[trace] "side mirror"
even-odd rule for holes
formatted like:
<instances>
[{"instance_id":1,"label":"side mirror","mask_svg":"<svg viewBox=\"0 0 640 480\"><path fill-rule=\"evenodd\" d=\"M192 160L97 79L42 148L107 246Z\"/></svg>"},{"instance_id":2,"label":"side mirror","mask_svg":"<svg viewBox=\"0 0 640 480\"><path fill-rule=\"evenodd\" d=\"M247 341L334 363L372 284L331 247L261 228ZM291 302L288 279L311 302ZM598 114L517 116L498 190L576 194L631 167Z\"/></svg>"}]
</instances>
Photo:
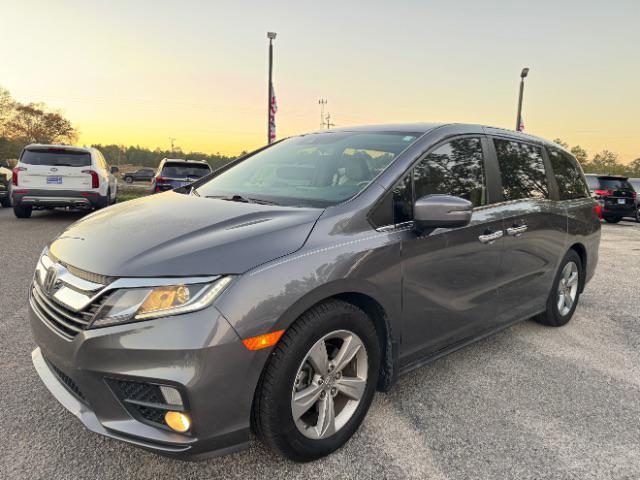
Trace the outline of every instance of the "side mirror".
<instances>
[{"instance_id":1,"label":"side mirror","mask_svg":"<svg viewBox=\"0 0 640 480\"><path fill-rule=\"evenodd\" d=\"M114 166L110 167L110 172L111 174L115 174L119 172L119 168L117 166Z\"/></svg>"},{"instance_id":2,"label":"side mirror","mask_svg":"<svg viewBox=\"0 0 640 480\"><path fill-rule=\"evenodd\" d=\"M470 201L457 197L446 195L435 194L425 196L420 198L415 202L414 209L414 227L419 231L440 227L447 228L452 228L465 226L469 224L472 215L473 205Z\"/></svg>"}]
</instances>

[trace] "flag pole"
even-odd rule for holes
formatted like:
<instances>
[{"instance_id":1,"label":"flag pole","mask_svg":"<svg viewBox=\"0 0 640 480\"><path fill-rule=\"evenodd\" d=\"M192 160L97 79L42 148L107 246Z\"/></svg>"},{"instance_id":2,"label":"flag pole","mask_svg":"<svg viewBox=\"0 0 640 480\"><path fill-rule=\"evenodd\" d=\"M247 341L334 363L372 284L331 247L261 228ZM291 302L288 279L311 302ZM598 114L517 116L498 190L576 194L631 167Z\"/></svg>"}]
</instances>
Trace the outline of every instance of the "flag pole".
<instances>
[{"instance_id":1,"label":"flag pole","mask_svg":"<svg viewBox=\"0 0 640 480\"><path fill-rule=\"evenodd\" d=\"M272 42L276 37L276 32L268 32L267 36L269 40L269 48L268 71L268 112L267 119L268 123L267 132L267 142L268 144L272 143L271 132L271 125L272 113L271 115L272 103L273 88L272 81L273 59L273 46Z\"/></svg>"}]
</instances>

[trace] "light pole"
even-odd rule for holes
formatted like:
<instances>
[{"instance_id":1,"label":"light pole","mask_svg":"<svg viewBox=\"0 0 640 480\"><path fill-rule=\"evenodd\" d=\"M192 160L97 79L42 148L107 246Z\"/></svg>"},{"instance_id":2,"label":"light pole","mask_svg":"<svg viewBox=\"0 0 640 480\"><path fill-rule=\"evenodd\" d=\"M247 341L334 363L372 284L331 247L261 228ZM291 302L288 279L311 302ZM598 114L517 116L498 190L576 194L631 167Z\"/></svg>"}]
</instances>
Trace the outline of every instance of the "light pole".
<instances>
[{"instance_id":1,"label":"light pole","mask_svg":"<svg viewBox=\"0 0 640 480\"><path fill-rule=\"evenodd\" d=\"M268 140L268 144L272 143L271 128L272 115L271 114L272 104L273 88L272 81L273 59L273 46L272 42L276 37L276 32L268 32L267 37L269 40L269 49L268 72L268 127L267 132Z\"/></svg>"},{"instance_id":2,"label":"light pole","mask_svg":"<svg viewBox=\"0 0 640 480\"><path fill-rule=\"evenodd\" d=\"M520 77L521 77L519 93L518 108L517 112L516 127L516 131L521 131L524 129L522 123L522 109L524 86L524 80L527 76L530 69L526 67L522 69Z\"/></svg>"}]
</instances>

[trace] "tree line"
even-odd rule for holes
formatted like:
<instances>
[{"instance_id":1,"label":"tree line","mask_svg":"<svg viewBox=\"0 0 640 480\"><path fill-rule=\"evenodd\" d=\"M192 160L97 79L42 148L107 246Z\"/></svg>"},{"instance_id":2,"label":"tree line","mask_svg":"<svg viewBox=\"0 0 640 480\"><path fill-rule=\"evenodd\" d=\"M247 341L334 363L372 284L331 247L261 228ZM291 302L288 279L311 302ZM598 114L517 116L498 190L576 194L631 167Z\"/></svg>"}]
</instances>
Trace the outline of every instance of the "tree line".
<instances>
[{"instance_id":1,"label":"tree line","mask_svg":"<svg viewBox=\"0 0 640 480\"><path fill-rule=\"evenodd\" d=\"M25 145L32 143L51 144L49 143L72 144L78 140L78 129L58 111L52 110L42 103L21 103L12 98L9 91L0 86L0 161L17 159ZM235 158L217 153L211 154L200 152L184 152L180 149L174 150L150 149L138 146L106 145L92 145L101 151L111 165L133 164L146 167L155 168L163 158L181 158L205 160L214 168L224 165ZM640 157L626 165L621 163L616 153L606 150L597 153L590 158L586 150L578 145L571 147L561 139L555 138L555 142L570 150L581 164L586 173L616 174L640 178Z\"/></svg>"},{"instance_id":2,"label":"tree line","mask_svg":"<svg viewBox=\"0 0 640 480\"><path fill-rule=\"evenodd\" d=\"M571 147L559 137L553 141L571 152L580 163L585 173L592 173L612 175L621 175L629 177L640 177L640 157L627 164L620 163L618 154L605 149L597 153L590 159L587 151L579 145Z\"/></svg>"},{"instance_id":3,"label":"tree line","mask_svg":"<svg viewBox=\"0 0 640 480\"><path fill-rule=\"evenodd\" d=\"M72 144L78 140L78 131L68 119L63 116L60 112L49 109L44 103L30 103L24 104L13 99L9 91L0 86L0 161L13 160L17 159L25 146L32 143L53 144ZM92 146L100 150L111 165L133 164L134 165L155 168L163 158L181 158L207 161L213 169L223 165L237 157L223 155L219 153L211 154L193 151L184 152L179 148L175 150L150 149L138 146L108 145L96 144Z\"/></svg>"}]
</instances>

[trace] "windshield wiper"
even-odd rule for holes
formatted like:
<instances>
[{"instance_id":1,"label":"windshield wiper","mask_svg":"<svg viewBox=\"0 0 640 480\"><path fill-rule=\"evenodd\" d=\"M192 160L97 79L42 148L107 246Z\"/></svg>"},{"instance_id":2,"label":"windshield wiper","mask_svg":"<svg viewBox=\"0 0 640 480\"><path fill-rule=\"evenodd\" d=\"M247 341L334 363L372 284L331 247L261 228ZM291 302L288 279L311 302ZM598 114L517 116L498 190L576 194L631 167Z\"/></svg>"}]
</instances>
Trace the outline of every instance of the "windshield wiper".
<instances>
[{"instance_id":1,"label":"windshield wiper","mask_svg":"<svg viewBox=\"0 0 640 480\"><path fill-rule=\"evenodd\" d=\"M208 196L205 198L212 198L243 203L252 203L268 205L278 205L278 203L272 201L256 198L246 197L236 194L229 196Z\"/></svg>"}]
</instances>

